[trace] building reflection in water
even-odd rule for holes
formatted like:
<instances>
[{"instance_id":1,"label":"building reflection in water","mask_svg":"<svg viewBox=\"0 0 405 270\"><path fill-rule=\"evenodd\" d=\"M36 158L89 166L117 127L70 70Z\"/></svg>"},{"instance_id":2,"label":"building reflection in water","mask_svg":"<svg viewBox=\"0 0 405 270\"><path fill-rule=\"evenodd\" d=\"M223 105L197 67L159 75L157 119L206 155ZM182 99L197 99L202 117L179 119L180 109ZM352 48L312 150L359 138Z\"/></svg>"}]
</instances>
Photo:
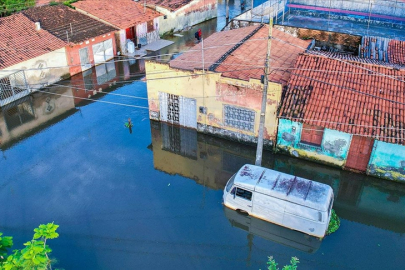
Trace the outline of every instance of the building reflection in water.
<instances>
[{"instance_id":1,"label":"building reflection in water","mask_svg":"<svg viewBox=\"0 0 405 270\"><path fill-rule=\"evenodd\" d=\"M111 92L126 83L132 83L124 80L131 80L143 77L145 72L144 61L138 61L134 59L117 59L103 64L99 65L74 76L69 79L50 86L38 92L32 94L5 106L0 109L0 149L3 150L7 149L19 141L24 139L49 126L62 120L78 111L77 107L84 106L90 103L95 99L102 97L106 93Z\"/></svg>"},{"instance_id":2,"label":"building reflection in water","mask_svg":"<svg viewBox=\"0 0 405 270\"><path fill-rule=\"evenodd\" d=\"M51 125L71 115L77 111L72 98L65 98L63 95L72 96L72 92L70 88L60 87L54 87L53 92L59 95L55 95L41 92L26 97L1 108L0 117L0 148L4 150L10 147L17 142L33 134L39 130Z\"/></svg>"},{"instance_id":3,"label":"building reflection in water","mask_svg":"<svg viewBox=\"0 0 405 270\"><path fill-rule=\"evenodd\" d=\"M405 233L405 185L386 181L361 174L357 174L286 156L265 152L262 164L265 167L327 184L334 189L335 199L334 208L341 218L399 233ZM247 163L253 164L255 159L255 148L206 135L198 133L194 130L177 127L162 123L151 121L152 148L153 152L154 167L159 170L171 174L177 174L192 179L198 183L212 189L219 190L223 189L229 178L243 165ZM246 227L246 223L257 224L252 219L248 220L237 216L230 217L229 212L224 212L232 224L245 224L243 229L258 236L256 228ZM263 232L261 237L277 242L286 236L286 232L271 228L268 233ZM318 247L303 243L301 247L297 246L298 250L307 248L307 252L315 251ZM279 238L273 236L278 230L280 233ZM289 242L284 245L293 245L294 239Z\"/></svg>"}]
</instances>

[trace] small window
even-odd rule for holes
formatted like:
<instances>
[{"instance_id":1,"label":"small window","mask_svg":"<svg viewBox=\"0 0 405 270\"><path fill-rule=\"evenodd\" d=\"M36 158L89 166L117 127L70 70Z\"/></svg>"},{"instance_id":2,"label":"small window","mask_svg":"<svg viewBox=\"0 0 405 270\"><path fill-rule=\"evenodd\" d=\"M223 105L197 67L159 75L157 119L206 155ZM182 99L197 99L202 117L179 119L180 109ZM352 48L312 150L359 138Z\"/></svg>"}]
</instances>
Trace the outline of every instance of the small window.
<instances>
[{"instance_id":1,"label":"small window","mask_svg":"<svg viewBox=\"0 0 405 270\"><path fill-rule=\"evenodd\" d=\"M234 182L234 179L236 174L234 174L229 180L226 186L226 192L230 192L229 191L232 186Z\"/></svg>"},{"instance_id":2,"label":"small window","mask_svg":"<svg viewBox=\"0 0 405 270\"><path fill-rule=\"evenodd\" d=\"M231 195L234 195L235 193L236 188L234 187L231 192Z\"/></svg>"},{"instance_id":3,"label":"small window","mask_svg":"<svg viewBox=\"0 0 405 270\"><path fill-rule=\"evenodd\" d=\"M249 200L251 200L252 194L252 192L238 188L237 188L236 192L236 196Z\"/></svg>"},{"instance_id":4,"label":"small window","mask_svg":"<svg viewBox=\"0 0 405 270\"><path fill-rule=\"evenodd\" d=\"M301 134L301 143L308 144L316 146L321 146L322 141L324 132L324 128L322 127L309 125L307 124L303 124L303 126Z\"/></svg>"}]
</instances>

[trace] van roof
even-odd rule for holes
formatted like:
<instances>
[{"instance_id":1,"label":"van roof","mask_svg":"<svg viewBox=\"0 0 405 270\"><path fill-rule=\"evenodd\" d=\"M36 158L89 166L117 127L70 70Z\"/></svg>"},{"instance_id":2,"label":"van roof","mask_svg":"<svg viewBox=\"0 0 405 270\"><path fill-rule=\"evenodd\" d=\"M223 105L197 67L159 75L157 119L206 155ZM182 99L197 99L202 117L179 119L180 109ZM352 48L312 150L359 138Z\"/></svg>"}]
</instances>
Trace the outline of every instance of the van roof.
<instances>
[{"instance_id":1,"label":"van roof","mask_svg":"<svg viewBox=\"0 0 405 270\"><path fill-rule=\"evenodd\" d=\"M325 184L298 177L258 166L246 164L238 171L234 180L234 183L242 187L275 197L322 211L327 211L331 196L333 196L333 191L331 187Z\"/></svg>"}]
</instances>

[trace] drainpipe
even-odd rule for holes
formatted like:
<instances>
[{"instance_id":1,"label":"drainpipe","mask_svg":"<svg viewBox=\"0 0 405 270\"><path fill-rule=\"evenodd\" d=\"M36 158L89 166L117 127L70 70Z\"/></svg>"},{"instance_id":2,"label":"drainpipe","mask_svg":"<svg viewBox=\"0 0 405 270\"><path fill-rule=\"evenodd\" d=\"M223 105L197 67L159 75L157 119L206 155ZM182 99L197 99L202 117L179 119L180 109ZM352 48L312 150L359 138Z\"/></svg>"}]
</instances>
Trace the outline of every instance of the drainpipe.
<instances>
[{"instance_id":1,"label":"drainpipe","mask_svg":"<svg viewBox=\"0 0 405 270\"><path fill-rule=\"evenodd\" d=\"M258 139L256 154L256 156L255 165L260 166L261 166L262 161L263 145L263 140L264 142L263 136L265 120L266 107L267 103L267 92L268 84L269 68L270 64L269 62L271 50L272 32L273 23L273 19L269 14L269 30L268 37L267 50L265 68L265 74L263 91L260 117L260 121Z\"/></svg>"}]
</instances>

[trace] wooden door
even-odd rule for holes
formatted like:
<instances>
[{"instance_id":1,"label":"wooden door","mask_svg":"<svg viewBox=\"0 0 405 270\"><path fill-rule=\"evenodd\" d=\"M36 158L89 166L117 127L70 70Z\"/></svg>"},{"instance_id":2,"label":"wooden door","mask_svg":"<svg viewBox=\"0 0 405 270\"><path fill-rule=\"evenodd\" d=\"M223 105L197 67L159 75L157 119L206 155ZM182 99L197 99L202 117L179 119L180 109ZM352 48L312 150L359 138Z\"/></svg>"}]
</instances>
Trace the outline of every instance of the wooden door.
<instances>
[{"instance_id":1,"label":"wooden door","mask_svg":"<svg viewBox=\"0 0 405 270\"><path fill-rule=\"evenodd\" d=\"M349 169L357 170L358 171L365 172L367 168L371 154L374 142L374 139L366 137L358 136L354 135L351 142L349 151L348 156L345 167Z\"/></svg>"},{"instance_id":2,"label":"wooden door","mask_svg":"<svg viewBox=\"0 0 405 270\"><path fill-rule=\"evenodd\" d=\"M134 27L129 27L131 28L127 28L126 31L126 39L131 39L129 40L134 41L135 37L135 32Z\"/></svg>"}]
</instances>

